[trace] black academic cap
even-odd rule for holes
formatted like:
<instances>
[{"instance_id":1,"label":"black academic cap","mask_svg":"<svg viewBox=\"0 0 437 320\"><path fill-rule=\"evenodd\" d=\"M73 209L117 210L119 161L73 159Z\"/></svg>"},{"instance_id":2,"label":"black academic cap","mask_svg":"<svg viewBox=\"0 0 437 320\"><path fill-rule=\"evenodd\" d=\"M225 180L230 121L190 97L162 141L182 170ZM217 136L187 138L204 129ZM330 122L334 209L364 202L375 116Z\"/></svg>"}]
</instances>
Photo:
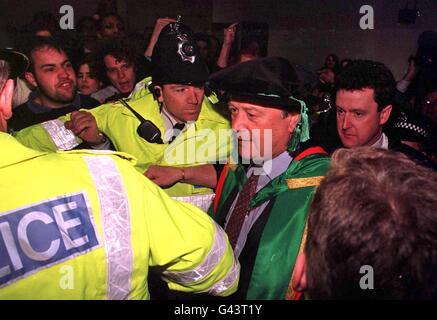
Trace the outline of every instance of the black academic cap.
<instances>
[{"instance_id":1,"label":"black academic cap","mask_svg":"<svg viewBox=\"0 0 437 320\"><path fill-rule=\"evenodd\" d=\"M267 107L277 107L291 111L301 111L301 103L292 96L292 92L297 88L299 82L297 74L291 65L286 59L279 57L268 57L244 62L212 74L209 79L211 88L225 91L228 95L230 99L261 105Z\"/></svg>"}]
</instances>

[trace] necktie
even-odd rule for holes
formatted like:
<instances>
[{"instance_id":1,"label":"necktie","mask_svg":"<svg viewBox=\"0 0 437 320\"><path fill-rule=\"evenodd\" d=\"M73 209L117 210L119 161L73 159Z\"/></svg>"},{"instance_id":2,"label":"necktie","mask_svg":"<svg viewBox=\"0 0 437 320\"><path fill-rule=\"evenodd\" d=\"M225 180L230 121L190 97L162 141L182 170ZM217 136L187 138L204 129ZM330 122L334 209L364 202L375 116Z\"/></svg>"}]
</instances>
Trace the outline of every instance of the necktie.
<instances>
[{"instance_id":1,"label":"necktie","mask_svg":"<svg viewBox=\"0 0 437 320\"><path fill-rule=\"evenodd\" d=\"M252 175L246 182L243 187L238 197L237 202L229 220L225 230L228 235L229 241L232 247L235 248L245 217L249 211L249 204L256 191L259 175Z\"/></svg>"},{"instance_id":2,"label":"necktie","mask_svg":"<svg viewBox=\"0 0 437 320\"><path fill-rule=\"evenodd\" d=\"M175 123L173 127L173 135L169 141L168 143L170 144L184 128L185 127L185 123Z\"/></svg>"}]
</instances>

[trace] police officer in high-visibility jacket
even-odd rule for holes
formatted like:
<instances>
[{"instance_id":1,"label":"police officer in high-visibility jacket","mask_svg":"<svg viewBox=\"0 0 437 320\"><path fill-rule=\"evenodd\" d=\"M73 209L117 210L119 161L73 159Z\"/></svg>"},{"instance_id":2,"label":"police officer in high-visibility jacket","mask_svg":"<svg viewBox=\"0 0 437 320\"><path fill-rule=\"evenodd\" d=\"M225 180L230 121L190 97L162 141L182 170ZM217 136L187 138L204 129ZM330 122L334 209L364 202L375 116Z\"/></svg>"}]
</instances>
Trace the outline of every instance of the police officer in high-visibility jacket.
<instances>
[{"instance_id":1,"label":"police officer in high-visibility jacket","mask_svg":"<svg viewBox=\"0 0 437 320\"><path fill-rule=\"evenodd\" d=\"M152 57L152 77L141 81L130 99L100 106L91 110L74 113L69 117L45 123L38 127L31 127L16 133L17 139L25 145L39 150L68 149L77 145L77 136L92 145L103 142L105 136L111 140L116 150L130 153L138 159L136 169L165 189L170 196L190 196L211 194L217 182L217 174L214 165L222 160L224 164L229 156L230 150L231 133L229 120L214 108L211 101L217 102L216 96L204 87L208 77L207 70L199 54L190 29L183 24L171 23L163 29L155 46Z\"/></svg>"},{"instance_id":2,"label":"police officer in high-visibility jacket","mask_svg":"<svg viewBox=\"0 0 437 320\"><path fill-rule=\"evenodd\" d=\"M49 153L32 150L21 145L10 135L0 132L0 199L0 299L149 299L149 294L147 282L149 266L157 266L163 269L162 275L170 289L186 292L203 292L220 296L227 296L236 290L239 276L239 264L234 258L225 233L203 212L191 205L173 200L156 185L132 168L135 161L129 154L106 152L80 151ZM6 121L11 115L11 103L14 85L12 80L7 80L9 67L16 71L25 68L27 60L23 55L9 50L0 50L0 131L7 131Z\"/></svg>"}]
</instances>

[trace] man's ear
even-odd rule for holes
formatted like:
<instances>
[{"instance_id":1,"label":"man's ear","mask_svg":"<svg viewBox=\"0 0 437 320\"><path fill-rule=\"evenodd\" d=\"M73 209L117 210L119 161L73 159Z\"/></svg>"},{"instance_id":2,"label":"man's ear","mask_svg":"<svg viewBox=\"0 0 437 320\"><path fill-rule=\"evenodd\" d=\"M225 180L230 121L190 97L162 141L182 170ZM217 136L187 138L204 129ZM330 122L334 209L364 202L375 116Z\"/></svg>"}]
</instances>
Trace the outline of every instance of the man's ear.
<instances>
[{"instance_id":1,"label":"man's ear","mask_svg":"<svg viewBox=\"0 0 437 320\"><path fill-rule=\"evenodd\" d=\"M384 107L380 113L380 118L379 123L380 125L384 125L389 119L392 109L392 105L387 105L389 106Z\"/></svg>"},{"instance_id":2,"label":"man's ear","mask_svg":"<svg viewBox=\"0 0 437 320\"><path fill-rule=\"evenodd\" d=\"M7 120L11 118L12 116L12 102L14 91L14 80L10 79L6 81L4 86L0 93L0 131L6 131L7 129L7 123L6 125Z\"/></svg>"},{"instance_id":3,"label":"man's ear","mask_svg":"<svg viewBox=\"0 0 437 320\"><path fill-rule=\"evenodd\" d=\"M306 261L304 253L300 253L297 258L294 269L292 279L292 284L293 290L300 292L305 291L307 288L306 267L305 261Z\"/></svg>"},{"instance_id":4,"label":"man's ear","mask_svg":"<svg viewBox=\"0 0 437 320\"><path fill-rule=\"evenodd\" d=\"M289 116L289 124L288 129L291 135L292 132L293 133L296 126L300 119L300 114L298 113L290 113Z\"/></svg>"},{"instance_id":5,"label":"man's ear","mask_svg":"<svg viewBox=\"0 0 437 320\"><path fill-rule=\"evenodd\" d=\"M162 87L160 86L154 86L153 89L153 93L156 100L157 98L158 102L162 103L163 102L162 91Z\"/></svg>"},{"instance_id":6,"label":"man's ear","mask_svg":"<svg viewBox=\"0 0 437 320\"><path fill-rule=\"evenodd\" d=\"M38 87L37 82L32 72L27 71L24 75L25 75L25 79L34 87Z\"/></svg>"}]
</instances>

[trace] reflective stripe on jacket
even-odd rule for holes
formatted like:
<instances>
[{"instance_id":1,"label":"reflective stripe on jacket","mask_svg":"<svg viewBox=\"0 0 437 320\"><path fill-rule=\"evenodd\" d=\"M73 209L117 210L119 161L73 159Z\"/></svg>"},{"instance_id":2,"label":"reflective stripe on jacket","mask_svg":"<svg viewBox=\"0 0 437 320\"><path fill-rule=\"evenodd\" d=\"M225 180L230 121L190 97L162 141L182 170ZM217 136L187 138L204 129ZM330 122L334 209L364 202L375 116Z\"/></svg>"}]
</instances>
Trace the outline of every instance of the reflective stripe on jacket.
<instances>
[{"instance_id":1,"label":"reflective stripe on jacket","mask_svg":"<svg viewBox=\"0 0 437 320\"><path fill-rule=\"evenodd\" d=\"M149 266L165 266L165 277L170 288L190 292L204 292L224 296L234 292L238 283L239 265L233 257L232 250L223 231L204 213L191 205L173 200L157 186L132 168L135 159L123 153L80 151L45 153L25 148L9 135L0 133L0 147L4 154L0 159L0 269L0 299L149 299L147 280Z\"/></svg>"},{"instance_id":2,"label":"reflective stripe on jacket","mask_svg":"<svg viewBox=\"0 0 437 320\"><path fill-rule=\"evenodd\" d=\"M163 144L149 143L136 133L140 122L134 114L120 103L106 104L87 111L93 114L96 119L99 128L113 143L116 150L133 154L137 159L136 169L143 174L151 164L174 166L191 166L221 161L225 163L231 152L231 134L229 121L216 111L209 100L205 98L202 104L202 108L197 121L189 125L187 129L183 132L170 144ZM66 116L40 125L30 127L16 133L16 138L26 146L42 151L67 150L79 144L80 140L70 131L65 129L63 122L70 118ZM144 88L139 91L135 97L127 103L143 117L151 121L159 128L162 138L164 134L164 123L160 115L159 106L148 89ZM213 193L211 189L191 185L184 183L178 183L165 190L170 196L182 196Z\"/></svg>"}]
</instances>

